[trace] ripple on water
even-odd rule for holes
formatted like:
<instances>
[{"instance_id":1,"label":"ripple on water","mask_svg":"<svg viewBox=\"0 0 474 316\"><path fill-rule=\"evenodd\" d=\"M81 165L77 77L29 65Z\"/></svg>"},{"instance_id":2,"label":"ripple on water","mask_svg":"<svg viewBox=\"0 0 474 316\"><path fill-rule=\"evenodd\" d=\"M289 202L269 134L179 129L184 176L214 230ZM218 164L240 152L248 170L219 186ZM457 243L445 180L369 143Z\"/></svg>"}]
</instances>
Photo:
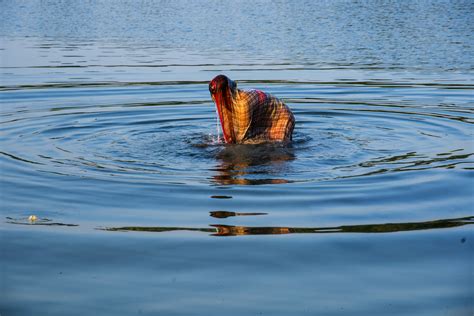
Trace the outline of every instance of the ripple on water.
<instances>
[{"instance_id":1,"label":"ripple on water","mask_svg":"<svg viewBox=\"0 0 474 316\"><path fill-rule=\"evenodd\" d=\"M2 314L33 315L42 310L50 315L77 314L87 309L116 314L244 315L250 314L291 315L468 314L472 309L472 238L473 211L473 62L472 1L272 1L208 1L212 9L203 1L150 1L140 6L129 0L105 1L10 1L1 1L0 54L0 212L3 216L1 248L2 279L0 309ZM218 73L227 74L245 89L260 89L284 99L295 112L297 122L294 142L290 146L266 145L225 145L215 139L215 114L206 83ZM230 26L233 31L216 33L216 25ZM212 240L207 235L243 237Z\"/></svg>"},{"instance_id":2,"label":"ripple on water","mask_svg":"<svg viewBox=\"0 0 474 316\"><path fill-rule=\"evenodd\" d=\"M316 103L306 99L290 99L289 103L295 113L298 122L292 144L288 146L274 145L226 145L215 141L215 115L209 102L202 105L192 99L175 105L165 105L151 102L137 106L126 104L114 104L107 107L90 105L82 110L67 108L47 111L32 109L10 112L2 125L8 139L7 144L3 147L5 155L41 165L44 171L59 171L70 176L85 175L95 178L137 177L156 182L166 182L207 183L209 179L216 184L256 184L327 181L333 179L422 168L470 168L471 164L472 111L454 113L445 108L425 108L420 106L337 103ZM66 88L63 94L70 90L74 96L74 89ZM22 147L12 145L21 140ZM92 89L89 94L96 94Z\"/></svg>"},{"instance_id":3,"label":"ripple on water","mask_svg":"<svg viewBox=\"0 0 474 316\"><path fill-rule=\"evenodd\" d=\"M209 221L209 212L238 223L277 227L334 226L349 224L396 222L464 217L469 215L470 176L473 166L472 125L474 113L463 96L465 89L446 89L442 86L433 89L443 90L456 105L424 106L421 100L403 101L400 95L407 87L363 87L359 83L325 84L284 82L269 84L270 92L285 99L298 119L292 144L226 145L216 138L216 115L204 83L143 86L138 85L124 86L113 93L106 92L112 87L54 87L51 99L47 88L40 94L34 89L8 91L7 96L9 102L2 113L2 170L7 192L22 192L26 199L17 194L9 194L6 203L21 213L9 213L13 217L19 217L45 202L44 195L49 196L50 209L38 215L50 218L48 211L60 211L66 214L65 222L84 221L77 209L90 208L85 218L93 222L109 222L109 212L114 212L118 225L147 222L157 217L177 228L187 221L190 227L200 227ZM267 212L268 216L226 216L230 214L250 214ZM358 97L351 93L356 89L372 91ZM253 81L252 86L267 85Z\"/></svg>"}]
</instances>

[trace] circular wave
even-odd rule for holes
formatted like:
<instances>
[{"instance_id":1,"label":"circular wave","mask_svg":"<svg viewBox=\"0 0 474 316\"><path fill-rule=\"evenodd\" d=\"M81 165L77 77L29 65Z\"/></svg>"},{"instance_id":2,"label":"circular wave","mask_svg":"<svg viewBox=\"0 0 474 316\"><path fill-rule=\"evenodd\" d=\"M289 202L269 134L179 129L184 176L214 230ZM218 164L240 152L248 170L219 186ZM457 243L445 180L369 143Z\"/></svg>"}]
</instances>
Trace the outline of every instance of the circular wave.
<instances>
[{"instance_id":1,"label":"circular wave","mask_svg":"<svg viewBox=\"0 0 474 316\"><path fill-rule=\"evenodd\" d=\"M275 145L227 145L216 141L215 114L211 104L190 100L176 105L148 104L135 105L123 104L42 110L23 111L17 108L14 112L4 115L3 129L11 144L21 142L24 151L18 151L18 146L3 146L2 154L33 165L42 171L58 173L69 176L77 176L111 180L136 180L169 183L210 183L218 185L238 184L278 184L296 182L311 182L402 171L435 168L472 168L470 144L472 136L465 124L473 124L469 115L451 111L446 107L430 108L373 104L331 103L317 103L306 100L291 99L288 103L295 113L297 121L293 143L287 146Z\"/></svg>"}]
</instances>

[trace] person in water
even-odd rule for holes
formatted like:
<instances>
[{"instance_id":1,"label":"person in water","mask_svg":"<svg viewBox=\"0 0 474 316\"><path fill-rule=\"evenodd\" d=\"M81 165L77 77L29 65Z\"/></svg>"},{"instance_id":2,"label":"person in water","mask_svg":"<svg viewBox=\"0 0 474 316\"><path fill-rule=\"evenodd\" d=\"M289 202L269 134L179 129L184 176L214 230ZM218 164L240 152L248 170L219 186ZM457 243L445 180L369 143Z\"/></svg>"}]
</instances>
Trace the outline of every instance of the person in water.
<instances>
[{"instance_id":1,"label":"person in water","mask_svg":"<svg viewBox=\"0 0 474 316\"><path fill-rule=\"evenodd\" d=\"M237 84L224 75L217 75L209 84L209 90L212 98L216 105L222 129L225 142L235 144L269 142L288 142L292 140L292 135L295 123L295 119L289 107L280 100L273 96L258 90L254 90L244 91L237 88Z\"/></svg>"}]
</instances>

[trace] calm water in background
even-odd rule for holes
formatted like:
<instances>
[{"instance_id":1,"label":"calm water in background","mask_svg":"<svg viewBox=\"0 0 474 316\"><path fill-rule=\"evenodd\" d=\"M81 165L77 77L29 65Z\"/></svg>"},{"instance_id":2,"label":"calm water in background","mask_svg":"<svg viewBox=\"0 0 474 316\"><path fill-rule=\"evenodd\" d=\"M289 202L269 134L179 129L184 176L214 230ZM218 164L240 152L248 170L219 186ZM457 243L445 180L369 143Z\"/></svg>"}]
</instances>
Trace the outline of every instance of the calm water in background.
<instances>
[{"instance_id":1,"label":"calm water in background","mask_svg":"<svg viewBox=\"0 0 474 316\"><path fill-rule=\"evenodd\" d=\"M0 207L1 211L0 311L1 315L80 315L93 312L102 315L342 315L473 315L473 224L474 2L373 2L249 1L222 3L211 1L106 1L85 3L74 1L0 1L1 69ZM260 88L286 101L298 119L292 146L226 146L216 141L216 117L206 83L220 72L229 75L243 89ZM32 223L27 218L33 214L39 219Z\"/></svg>"}]
</instances>

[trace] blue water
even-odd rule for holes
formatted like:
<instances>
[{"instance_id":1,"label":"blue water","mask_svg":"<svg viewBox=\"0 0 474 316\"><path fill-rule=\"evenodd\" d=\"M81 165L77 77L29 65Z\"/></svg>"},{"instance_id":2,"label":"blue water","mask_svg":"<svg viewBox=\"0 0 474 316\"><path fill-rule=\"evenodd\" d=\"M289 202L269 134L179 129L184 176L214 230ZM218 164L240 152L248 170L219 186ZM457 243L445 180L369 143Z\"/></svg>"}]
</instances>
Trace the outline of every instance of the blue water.
<instances>
[{"instance_id":1,"label":"blue water","mask_svg":"<svg viewBox=\"0 0 474 316\"><path fill-rule=\"evenodd\" d=\"M474 3L470 1L365 2L261 1L216 2L212 1L95 1L0 1L0 211L0 315L218 315L473 315L473 310L474 136ZM207 88L209 80L223 72L244 89L260 89L281 98L293 110L297 122L292 145L225 145L216 138L216 112Z\"/></svg>"}]
</instances>

